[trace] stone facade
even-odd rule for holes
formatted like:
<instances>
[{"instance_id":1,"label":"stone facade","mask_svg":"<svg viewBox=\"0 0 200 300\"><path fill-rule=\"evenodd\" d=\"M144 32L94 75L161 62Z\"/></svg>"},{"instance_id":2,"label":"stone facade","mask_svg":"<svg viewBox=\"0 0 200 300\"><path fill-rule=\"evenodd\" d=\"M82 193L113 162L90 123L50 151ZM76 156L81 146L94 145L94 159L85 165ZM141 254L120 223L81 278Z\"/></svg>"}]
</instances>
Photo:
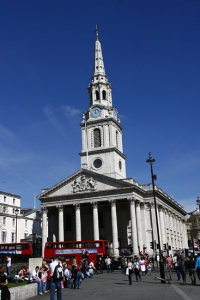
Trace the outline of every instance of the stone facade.
<instances>
[{"instance_id":1,"label":"stone facade","mask_svg":"<svg viewBox=\"0 0 200 300\"><path fill-rule=\"evenodd\" d=\"M46 241L54 241L96 239L109 239L112 254L118 256L120 247L132 246L132 253L136 254L144 250L151 254L150 242L154 240L158 241L155 218L155 211L152 186L139 184L136 180L126 178L126 166L125 161L126 157L123 153L122 130L117 110L112 103L112 88L106 77L101 47L97 32L95 46L94 72L91 83L88 87L89 95L89 108L83 115L81 126L82 134L81 170L48 189L43 190L38 198L41 202L43 217L42 235L43 239L43 248ZM187 233L185 221L186 213L181 205L180 205L160 189L155 187L161 245L167 243L171 246L172 251L187 248ZM47 216L49 225L47 230Z\"/></svg>"},{"instance_id":2,"label":"stone facade","mask_svg":"<svg viewBox=\"0 0 200 300\"><path fill-rule=\"evenodd\" d=\"M16 242L16 237L19 243L21 239L23 240L34 233L40 236L42 232L41 225L41 214L40 210L30 208L26 209L21 209L21 197L17 195L4 192L0 192L0 242L2 243L6 242L8 243L12 242ZM16 218L16 210L18 210L18 214ZM17 238L16 236L16 230L17 231Z\"/></svg>"}]
</instances>

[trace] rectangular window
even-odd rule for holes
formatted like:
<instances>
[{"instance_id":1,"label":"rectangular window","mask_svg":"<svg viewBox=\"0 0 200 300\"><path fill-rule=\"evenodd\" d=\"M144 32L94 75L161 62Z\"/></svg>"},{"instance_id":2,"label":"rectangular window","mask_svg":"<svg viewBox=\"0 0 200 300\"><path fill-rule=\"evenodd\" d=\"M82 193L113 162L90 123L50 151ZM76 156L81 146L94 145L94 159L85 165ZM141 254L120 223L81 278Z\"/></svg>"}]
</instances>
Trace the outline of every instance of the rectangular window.
<instances>
[{"instance_id":1,"label":"rectangular window","mask_svg":"<svg viewBox=\"0 0 200 300\"><path fill-rule=\"evenodd\" d=\"M13 197L13 204L15 204L15 199Z\"/></svg>"},{"instance_id":2,"label":"rectangular window","mask_svg":"<svg viewBox=\"0 0 200 300\"><path fill-rule=\"evenodd\" d=\"M6 207L4 205L3 210L4 214L6 211Z\"/></svg>"},{"instance_id":3,"label":"rectangular window","mask_svg":"<svg viewBox=\"0 0 200 300\"><path fill-rule=\"evenodd\" d=\"M2 231L2 242L6 242L6 232L4 231Z\"/></svg>"},{"instance_id":4,"label":"rectangular window","mask_svg":"<svg viewBox=\"0 0 200 300\"><path fill-rule=\"evenodd\" d=\"M27 227L27 220L25 220L25 227Z\"/></svg>"},{"instance_id":5,"label":"rectangular window","mask_svg":"<svg viewBox=\"0 0 200 300\"><path fill-rule=\"evenodd\" d=\"M4 202L6 202L6 196L4 196Z\"/></svg>"},{"instance_id":6,"label":"rectangular window","mask_svg":"<svg viewBox=\"0 0 200 300\"><path fill-rule=\"evenodd\" d=\"M24 238L26 239L28 235L27 233L24 233Z\"/></svg>"},{"instance_id":7,"label":"rectangular window","mask_svg":"<svg viewBox=\"0 0 200 300\"><path fill-rule=\"evenodd\" d=\"M15 214L15 209L13 208L12 212L13 210L13 214Z\"/></svg>"},{"instance_id":8,"label":"rectangular window","mask_svg":"<svg viewBox=\"0 0 200 300\"><path fill-rule=\"evenodd\" d=\"M12 226L15 226L15 219L13 217L12 222Z\"/></svg>"},{"instance_id":9,"label":"rectangular window","mask_svg":"<svg viewBox=\"0 0 200 300\"><path fill-rule=\"evenodd\" d=\"M6 217L3 217L3 225L6 225Z\"/></svg>"},{"instance_id":10,"label":"rectangular window","mask_svg":"<svg viewBox=\"0 0 200 300\"><path fill-rule=\"evenodd\" d=\"M15 233L11 233L11 242L15 242Z\"/></svg>"}]
</instances>

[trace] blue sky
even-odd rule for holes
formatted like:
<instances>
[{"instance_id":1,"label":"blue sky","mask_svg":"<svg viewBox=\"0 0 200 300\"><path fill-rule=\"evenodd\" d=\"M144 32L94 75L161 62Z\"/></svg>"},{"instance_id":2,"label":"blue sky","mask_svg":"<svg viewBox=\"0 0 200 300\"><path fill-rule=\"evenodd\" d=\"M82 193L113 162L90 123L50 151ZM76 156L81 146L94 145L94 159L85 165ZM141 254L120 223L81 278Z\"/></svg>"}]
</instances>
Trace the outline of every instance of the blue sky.
<instances>
[{"instance_id":1,"label":"blue sky","mask_svg":"<svg viewBox=\"0 0 200 300\"><path fill-rule=\"evenodd\" d=\"M34 192L37 196L43 188L50 187L80 169L81 133L80 127L81 115L89 107L87 87L92 76L95 35L95 25L99 26L99 39L102 45L106 73L113 87L113 104L119 111L123 128L124 153L127 157L127 177L132 177L142 184L151 183L150 170L146 160L150 150L155 159L154 170L158 178L156 184L177 201L189 212L195 209L197 196L200 196L200 121L199 117L200 109L199 99L200 91L200 1L130 0L84 0L52 0L16 1L0 1L0 104L0 190L21 195L23 207L34 207ZM37 201L37 208L41 204Z\"/></svg>"}]
</instances>

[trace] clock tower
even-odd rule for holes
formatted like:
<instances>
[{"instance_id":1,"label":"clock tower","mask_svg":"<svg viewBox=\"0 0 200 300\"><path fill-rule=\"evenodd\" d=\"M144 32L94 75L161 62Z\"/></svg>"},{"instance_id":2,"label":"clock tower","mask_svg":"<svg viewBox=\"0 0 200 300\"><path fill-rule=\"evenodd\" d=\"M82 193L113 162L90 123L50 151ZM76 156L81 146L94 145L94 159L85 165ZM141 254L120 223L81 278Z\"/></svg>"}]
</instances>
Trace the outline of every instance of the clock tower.
<instances>
[{"instance_id":1,"label":"clock tower","mask_svg":"<svg viewBox=\"0 0 200 300\"><path fill-rule=\"evenodd\" d=\"M117 110L112 103L112 87L108 80L105 71L102 52L101 45L98 39L98 31L96 28L96 37L94 59L94 72L88 87L89 97L89 108L83 115L81 124L82 134L82 152L80 153L81 159L81 164L83 168L102 174L118 179L122 179L126 178L126 166L125 161L126 157L123 153L122 136L122 127L119 119Z\"/></svg>"}]
</instances>

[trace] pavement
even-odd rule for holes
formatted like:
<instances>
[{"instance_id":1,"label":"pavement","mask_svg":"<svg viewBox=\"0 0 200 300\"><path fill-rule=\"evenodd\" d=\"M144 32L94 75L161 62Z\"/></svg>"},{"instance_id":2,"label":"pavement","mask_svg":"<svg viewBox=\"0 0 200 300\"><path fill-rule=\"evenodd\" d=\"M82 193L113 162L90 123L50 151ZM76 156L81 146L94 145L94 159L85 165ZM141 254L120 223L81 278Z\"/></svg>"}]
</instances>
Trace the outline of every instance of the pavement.
<instances>
[{"instance_id":1,"label":"pavement","mask_svg":"<svg viewBox=\"0 0 200 300\"><path fill-rule=\"evenodd\" d=\"M63 300L71 298L75 300L78 299L96 300L100 299L102 300L106 299L113 300L115 299L126 300L132 299L137 300L145 300L149 299L154 300L161 300L165 299L170 300L199 300L200 290L200 282L197 278L197 285L191 285L191 281L188 274L186 280L186 285L183 285L182 280L177 281L177 277L175 273L172 274L172 284L164 284L156 281L155 277L159 276L159 272L155 271L149 276L141 276L141 281L136 282L135 276L133 276L133 281L132 285L129 285L128 276L122 274L120 270L118 270L113 273L107 273L105 270L103 274L95 275L90 279L85 279L82 281L81 288L77 289L63 288L62 291L62 298ZM41 300L50 300L50 296L49 292L41 296L39 295L35 297L29 299L34 300L41 298ZM55 291L55 300L57 300L57 295Z\"/></svg>"}]
</instances>

